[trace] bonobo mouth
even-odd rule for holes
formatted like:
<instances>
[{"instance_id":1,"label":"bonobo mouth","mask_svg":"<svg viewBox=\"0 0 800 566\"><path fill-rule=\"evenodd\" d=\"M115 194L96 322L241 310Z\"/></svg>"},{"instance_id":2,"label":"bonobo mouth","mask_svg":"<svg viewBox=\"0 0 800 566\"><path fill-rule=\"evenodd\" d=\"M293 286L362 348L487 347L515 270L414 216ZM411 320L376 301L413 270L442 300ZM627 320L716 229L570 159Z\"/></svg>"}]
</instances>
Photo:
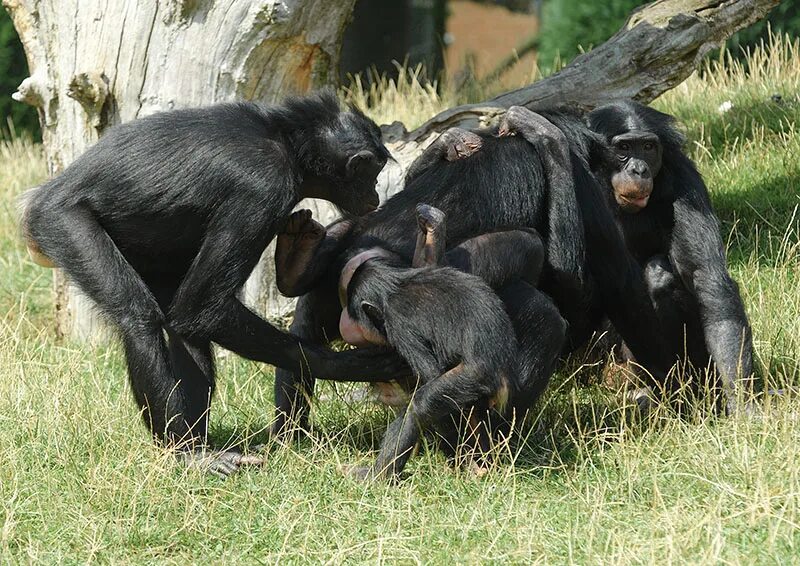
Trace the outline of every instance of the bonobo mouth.
<instances>
[{"instance_id":1,"label":"bonobo mouth","mask_svg":"<svg viewBox=\"0 0 800 566\"><path fill-rule=\"evenodd\" d=\"M639 195L633 196L622 195L622 194L617 195L617 201L621 208L626 212L638 212L647 206L650 197L650 193L643 196Z\"/></svg>"}]
</instances>

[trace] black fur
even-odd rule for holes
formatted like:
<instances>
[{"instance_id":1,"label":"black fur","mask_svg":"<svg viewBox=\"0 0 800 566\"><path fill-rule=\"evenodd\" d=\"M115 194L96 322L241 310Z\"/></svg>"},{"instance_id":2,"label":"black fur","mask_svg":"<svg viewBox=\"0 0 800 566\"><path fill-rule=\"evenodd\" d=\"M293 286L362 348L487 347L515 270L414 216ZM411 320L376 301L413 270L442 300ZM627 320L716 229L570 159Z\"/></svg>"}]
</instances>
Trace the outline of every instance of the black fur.
<instances>
[{"instance_id":1,"label":"black fur","mask_svg":"<svg viewBox=\"0 0 800 566\"><path fill-rule=\"evenodd\" d=\"M377 126L360 112L341 112L334 95L330 92L289 100L278 108L243 102L161 113L115 127L67 169L30 195L22 223L29 242L68 274L120 330L134 395L155 438L186 447L202 445L206 436L209 402L214 386L214 370L210 347L212 341L244 356L291 369L351 376L391 362L360 353L335 354L306 344L274 328L243 306L235 296L296 203L307 195L326 198L349 212L362 213L379 200L374 189L376 176L388 157Z\"/></svg>"},{"instance_id":2,"label":"black fur","mask_svg":"<svg viewBox=\"0 0 800 566\"><path fill-rule=\"evenodd\" d=\"M547 116L569 133L572 183L551 187L544 169L548 157L520 137L497 138L494 131L479 132L483 144L478 153L455 162L425 157L426 167L413 167L405 188L369 217L349 236L348 249L332 266L330 275L299 301L292 332L309 339L322 341L335 337L336 289L332 288L344 263L361 250L379 247L395 252L409 266L414 251L416 231L415 206L422 201L442 210L448 216L447 250L483 234L529 227L543 236L546 258L540 289L550 294L569 323L572 344L586 340L605 312L610 316L640 358L653 367L667 368L656 329L656 316L649 299L640 266L626 250L601 187L590 170L589 163L607 155L601 139L587 128L578 114L552 113ZM520 409L528 408L547 382L563 346L565 322L550 300L530 284L516 280L499 289L517 333L523 371L520 378ZM279 419L276 425L279 431L289 416L304 419L307 414L306 400L313 392L313 379L298 380L287 371L276 372L276 401ZM458 258L448 253L448 263L480 274L483 266L461 252Z\"/></svg>"},{"instance_id":3,"label":"black fur","mask_svg":"<svg viewBox=\"0 0 800 566\"><path fill-rule=\"evenodd\" d=\"M389 427L370 475L391 476L401 472L421 431L439 427L449 439L452 422L471 412L477 420L496 402L504 406L508 396L515 393L518 382L518 355L514 330L500 299L482 279L448 267L401 268L392 260L374 258L360 265L353 274L347 289L349 314L360 326L371 326L385 337L409 363L418 382L409 404Z\"/></svg>"},{"instance_id":4,"label":"black fur","mask_svg":"<svg viewBox=\"0 0 800 566\"><path fill-rule=\"evenodd\" d=\"M654 181L652 195L647 206L636 214L628 214L616 208L608 180L613 170L601 164L596 168L598 178L604 182L609 203L615 211L615 218L624 235L626 246L640 265L647 266L648 280L653 300L661 315L662 324L672 356L682 356L685 352L696 367L705 367L710 356L719 373L727 398L727 409L736 412L736 393L739 383L750 379L753 372L752 334L737 286L729 275L718 221L713 211L705 182L683 149L684 137L675 127L675 118L630 100L599 107L587 116L588 125L607 140L618 134L634 130L656 133L663 147L663 164Z\"/></svg>"}]
</instances>

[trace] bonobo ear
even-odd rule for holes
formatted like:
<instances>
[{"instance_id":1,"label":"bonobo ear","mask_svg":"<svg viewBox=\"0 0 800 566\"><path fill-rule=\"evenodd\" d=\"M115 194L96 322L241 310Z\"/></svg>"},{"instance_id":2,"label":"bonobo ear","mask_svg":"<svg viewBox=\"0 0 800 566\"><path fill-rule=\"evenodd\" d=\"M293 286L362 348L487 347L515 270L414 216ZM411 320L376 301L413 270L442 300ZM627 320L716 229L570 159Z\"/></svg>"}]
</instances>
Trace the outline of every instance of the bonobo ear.
<instances>
[{"instance_id":1,"label":"bonobo ear","mask_svg":"<svg viewBox=\"0 0 800 566\"><path fill-rule=\"evenodd\" d=\"M378 331L385 336L385 323L383 314L378 307L373 304L363 300L360 307L369 320Z\"/></svg>"},{"instance_id":2,"label":"bonobo ear","mask_svg":"<svg viewBox=\"0 0 800 566\"><path fill-rule=\"evenodd\" d=\"M368 150L362 150L350 157L347 162L346 169L347 178L375 176L376 177L383 165L379 160L374 153Z\"/></svg>"}]
</instances>

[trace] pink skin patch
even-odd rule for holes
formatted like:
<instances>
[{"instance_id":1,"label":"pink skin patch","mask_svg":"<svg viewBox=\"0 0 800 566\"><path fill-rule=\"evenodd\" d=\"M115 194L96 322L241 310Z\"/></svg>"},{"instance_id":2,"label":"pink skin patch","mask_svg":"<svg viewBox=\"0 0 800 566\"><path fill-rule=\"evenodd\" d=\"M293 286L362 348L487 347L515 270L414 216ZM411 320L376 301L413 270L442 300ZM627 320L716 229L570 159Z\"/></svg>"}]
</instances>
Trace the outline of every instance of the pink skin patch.
<instances>
[{"instance_id":1,"label":"pink skin patch","mask_svg":"<svg viewBox=\"0 0 800 566\"><path fill-rule=\"evenodd\" d=\"M349 260L341 272L339 283L339 298L343 309L340 317L339 330L343 340L348 343L359 347L373 345L386 345L385 338L378 333L360 326L351 318L347 310L347 288L355 270L367 260L378 257L390 257L389 253L380 248L374 248L361 252Z\"/></svg>"}]
</instances>

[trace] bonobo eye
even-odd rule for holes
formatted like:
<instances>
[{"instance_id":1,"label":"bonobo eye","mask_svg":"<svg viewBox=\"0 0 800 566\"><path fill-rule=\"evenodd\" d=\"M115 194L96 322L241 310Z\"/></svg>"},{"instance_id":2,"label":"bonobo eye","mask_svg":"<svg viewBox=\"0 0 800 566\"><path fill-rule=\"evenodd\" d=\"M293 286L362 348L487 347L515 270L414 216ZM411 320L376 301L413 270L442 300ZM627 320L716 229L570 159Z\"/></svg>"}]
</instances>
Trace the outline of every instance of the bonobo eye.
<instances>
[{"instance_id":1,"label":"bonobo eye","mask_svg":"<svg viewBox=\"0 0 800 566\"><path fill-rule=\"evenodd\" d=\"M383 322L383 315L379 309L374 305L368 302L363 301L361 306L367 316L374 324Z\"/></svg>"},{"instance_id":2,"label":"bonobo eye","mask_svg":"<svg viewBox=\"0 0 800 566\"><path fill-rule=\"evenodd\" d=\"M629 151L630 149L630 145L626 142L622 142L618 144L618 148L622 151Z\"/></svg>"},{"instance_id":3,"label":"bonobo eye","mask_svg":"<svg viewBox=\"0 0 800 566\"><path fill-rule=\"evenodd\" d=\"M652 151L654 148L654 144L651 142L646 142L643 147L645 151Z\"/></svg>"}]
</instances>

